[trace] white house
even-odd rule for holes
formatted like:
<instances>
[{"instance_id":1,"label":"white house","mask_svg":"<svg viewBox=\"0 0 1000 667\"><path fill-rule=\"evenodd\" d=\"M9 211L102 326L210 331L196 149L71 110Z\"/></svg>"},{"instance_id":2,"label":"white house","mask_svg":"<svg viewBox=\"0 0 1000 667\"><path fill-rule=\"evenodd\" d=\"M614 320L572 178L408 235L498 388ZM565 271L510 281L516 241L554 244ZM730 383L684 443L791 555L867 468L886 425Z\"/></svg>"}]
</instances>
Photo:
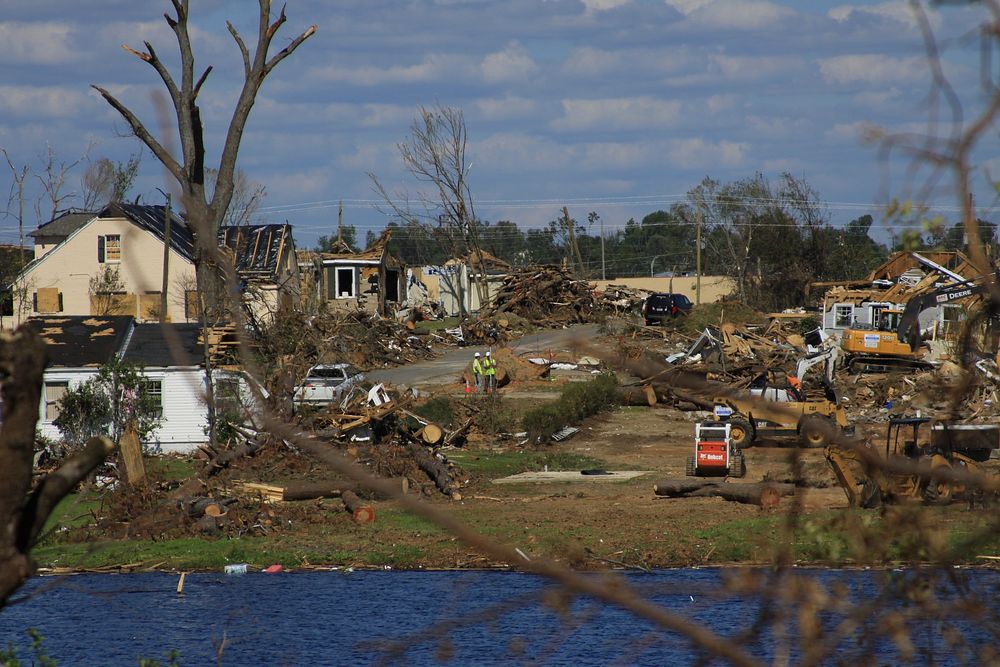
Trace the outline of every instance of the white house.
<instances>
[{"instance_id":1,"label":"white house","mask_svg":"<svg viewBox=\"0 0 1000 667\"><path fill-rule=\"evenodd\" d=\"M69 388L78 386L97 374L101 365L118 358L142 367L150 392L159 399L162 424L143 444L150 449L165 453L188 453L207 441L206 375L198 324L137 324L131 316L32 318L29 323L46 341L51 362L45 373L38 428L45 437L58 440L63 436L53 422L59 414L59 401ZM245 379L238 373L217 370L213 375L218 399L216 405L224 408L247 394Z\"/></svg>"}]
</instances>

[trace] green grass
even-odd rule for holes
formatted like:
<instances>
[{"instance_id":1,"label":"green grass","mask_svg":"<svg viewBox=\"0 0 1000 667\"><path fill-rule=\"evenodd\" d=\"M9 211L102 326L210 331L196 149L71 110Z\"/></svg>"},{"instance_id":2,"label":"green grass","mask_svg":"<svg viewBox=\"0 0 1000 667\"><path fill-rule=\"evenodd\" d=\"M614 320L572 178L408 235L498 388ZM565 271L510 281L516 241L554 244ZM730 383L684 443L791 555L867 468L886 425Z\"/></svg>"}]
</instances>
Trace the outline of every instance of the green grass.
<instances>
[{"instance_id":1,"label":"green grass","mask_svg":"<svg viewBox=\"0 0 1000 667\"><path fill-rule=\"evenodd\" d=\"M146 470L150 477L168 480L183 480L192 476L197 472L198 467L193 459L166 455L145 458Z\"/></svg>"},{"instance_id":2,"label":"green grass","mask_svg":"<svg viewBox=\"0 0 1000 667\"><path fill-rule=\"evenodd\" d=\"M75 528L92 524L94 520L94 513L99 510L101 502L98 495L86 493L74 493L63 498L55 508L48 518L43 531L43 535L63 527L70 528Z\"/></svg>"},{"instance_id":3,"label":"green grass","mask_svg":"<svg viewBox=\"0 0 1000 667\"><path fill-rule=\"evenodd\" d=\"M415 323L415 329L434 332L440 331L446 328L456 328L460 323L460 318L456 317L448 317L438 320L428 320Z\"/></svg>"},{"instance_id":4,"label":"green grass","mask_svg":"<svg viewBox=\"0 0 1000 667\"><path fill-rule=\"evenodd\" d=\"M538 452L523 451L519 452L452 452L449 457L469 472L489 477L503 477L523 472L543 470L547 466L550 471L582 470L605 467L606 463L593 457L563 452Z\"/></svg>"},{"instance_id":5,"label":"green grass","mask_svg":"<svg viewBox=\"0 0 1000 667\"><path fill-rule=\"evenodd\" d=\"M429 520L404 510L388 508L378 510L376 525L379 530L389 529L429 535L438 534L445 534L445 531Z\"/></svg>"}]
</instances>

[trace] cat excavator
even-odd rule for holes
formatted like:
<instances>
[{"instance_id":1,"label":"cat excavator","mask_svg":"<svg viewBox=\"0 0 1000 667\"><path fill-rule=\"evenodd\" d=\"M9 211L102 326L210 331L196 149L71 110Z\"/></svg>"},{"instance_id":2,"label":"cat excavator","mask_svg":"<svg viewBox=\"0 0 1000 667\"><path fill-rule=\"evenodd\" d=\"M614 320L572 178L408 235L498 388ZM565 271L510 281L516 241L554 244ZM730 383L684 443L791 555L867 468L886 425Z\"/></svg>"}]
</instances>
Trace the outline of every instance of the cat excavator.
<instances>
[{"instance_id":1,"label":"cat excavator","mask_svg":"<svg viewBox=\"0 0 1000 667\"><path fill-rule=\"evenodd\" d=\"M877 327L852 327L844 330L841 343L845 358L846 367L852 372L885 372L893 369L912 370L932 367L931 363L923 358L925 353L919 325L919 315L929 308L965 299L986 292L988 285L985 275L972 280L916 295L907 301L903 309L888 308L879 314Z\"/></svg>"},{"instance_id":2,"label":"cat excavator","mask_svg":"<svg viewBox=\"0 0 1000 667\"><path fill-rule=\"evenodd\" d=\"M884 453L869 441L859 442L853 445L831 444L825 448L825 455L851 507L874 508L884 504L903 502L941 503L961 498L983 502L982 491L970 489L961 484L934 479L934 471L942 467L975 470L978 464L987 461L998 444L997 425L950 424L942 422L933 423L928 417L898 417L890 420L887 425Z\"/></svg>"}]
</instances>

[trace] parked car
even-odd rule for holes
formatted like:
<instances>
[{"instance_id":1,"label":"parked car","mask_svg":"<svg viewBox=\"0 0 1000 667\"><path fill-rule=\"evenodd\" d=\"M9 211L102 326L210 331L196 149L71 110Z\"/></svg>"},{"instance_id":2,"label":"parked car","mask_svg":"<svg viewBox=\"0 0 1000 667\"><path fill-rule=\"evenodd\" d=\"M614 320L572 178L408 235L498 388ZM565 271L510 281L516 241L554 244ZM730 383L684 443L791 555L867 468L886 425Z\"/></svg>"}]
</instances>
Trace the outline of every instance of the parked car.
<instances>
[{"instance_id":1,"label":"parked car","mask_svg":"<svg viewBox=\"0 0 1000 667\"><path fill-rule=\"evenodd\" d=\"M302 382L296 386L294 394L294 404L299 405L309 405L322 406L338 401L352 388L361 384L366 380L366 376L349 364L343 363L334 364L319 364L311 367Z\"/></svg>"},{"instance_id":2,"label":"parked car","mask_svg":"<svg viewBox=\"0 0 1000 667\"><path fill-rule=\"evenodd\" d=\"M656 293L647 297L642 306L642 313L646 325L653 325L672 318L688 314L694 305L687 296L677 293Z\"/></svg>"}]
</instances>

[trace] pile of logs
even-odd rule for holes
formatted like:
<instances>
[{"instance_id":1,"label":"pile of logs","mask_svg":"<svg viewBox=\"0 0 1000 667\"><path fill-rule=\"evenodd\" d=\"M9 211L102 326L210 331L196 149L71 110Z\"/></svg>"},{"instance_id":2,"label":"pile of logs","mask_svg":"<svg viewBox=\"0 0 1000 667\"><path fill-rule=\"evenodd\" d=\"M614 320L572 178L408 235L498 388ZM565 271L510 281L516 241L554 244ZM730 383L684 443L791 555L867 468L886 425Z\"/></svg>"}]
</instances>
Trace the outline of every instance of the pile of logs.
<instances>
[{"instance_id":1,"label":"pile of logs","mask_svg":"<svg viewBox=\"0 0 1000 667\"><path fill-rule=\"evenodd\" d=\"M751 504L767 509L777 506L782 496L792 495L796 487L792 484L767 482L751 483L727 483L720 479L713 480L701 479L686 479L682 480L666 480L654 484L654 493L658 496L671 498L690 497L719 497L729 501Z\"/></svg>"},{"instance_id":2,"label":"pile of logs","mask_svg":"<svg viewBox=\"0 0 1000 667\"><path fill-rule=\"evenodd\" d=\"M590 321L594 306L594 298L588 281L576 279L568 270L555 266L539 266L506 275L489 308L483 309L486 316L501 317L503 313L513 313L538 327Z\"/></svg>"}]
</instances>

